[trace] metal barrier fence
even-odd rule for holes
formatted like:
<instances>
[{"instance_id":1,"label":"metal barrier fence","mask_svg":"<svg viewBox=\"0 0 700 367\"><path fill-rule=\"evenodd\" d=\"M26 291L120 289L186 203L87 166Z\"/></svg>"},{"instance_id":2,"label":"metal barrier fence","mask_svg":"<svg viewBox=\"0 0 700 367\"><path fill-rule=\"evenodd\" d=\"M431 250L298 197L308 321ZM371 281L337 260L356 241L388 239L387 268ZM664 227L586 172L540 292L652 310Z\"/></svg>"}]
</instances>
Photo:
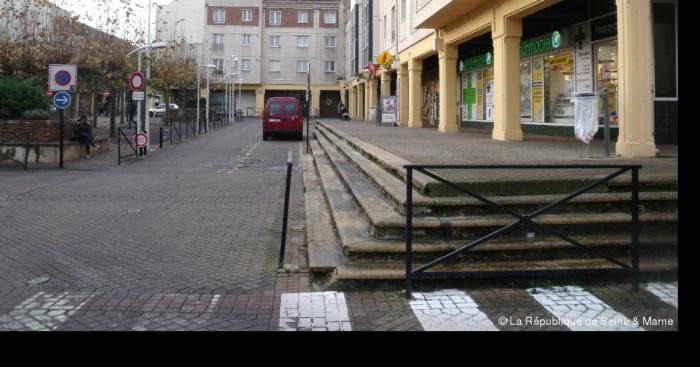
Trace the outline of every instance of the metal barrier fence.
<instances>
[{"instance_id":1,"label":"metal barrier fence","mask_svg":"<svg viewBox=\"0 0 700 367\"><path fill-rule=\"evenodd\" d=\"M15 162L19 165L23 165L25 172L28 168L28 161L31 130L14 131L12 130L0 130L0 147L7 144L11 142L15 143L20 142L15 139L19 136L24 135L24 137L21 141L23 142L25 147L24 162L18 161L13 158L15 157L7 157L10 161ZM0 158L2 158L1 154Z\"/></svg>"},{"instance_id":2,"label":"metal barrier fence","mask_svg":"<svg viewBox=\"0 0 700 367\"><path fill-rule=\"evenodd\" d=\"M122 159L127 158L134 156L138 160L139 154L134 140L136 133L132 135L127 134L127 131L131 131L131 129L118 128L117 140L118 158L118 165L122 165L121 164ZM122 144L126 144L130 150L126 150L126 154L122 155Z\"/></svg>"},{"instance_id":3,"label":"metal barrier fence","mask_svg":"<svg viewBox=\"0 0 700 367\"><path fill-rule=\"evenodd\" d=\"M546 275L567 275L596 273L617 274L631 274L634 291L639 290L639 171L642 165L404 165L407 171L406 184L406 242L405 287L406 295L410 298L414 279L446 277L457 277L464 278L472 276L484 277ZM499 229L414 270L412 265L413 257L412 247L413 227L413 171L422 173L462 193L470 196L519 220ZM605 255L594 254L591 247L582 244L558 230L533 221L538 216L629 171L632 173L631 213L632 221L632 240L631 265ZM586 254L592 254L619 266L619 268L601 269L568 269L501 271L431 272L426 271L460 254L473 249L500 235L506 234L521 225L532 225L542 231L561 238ZM447 179L429 171L430 169L472 170L477 169L512 169L516 170L539 169L616 169L613 173L529 214L523 215L494 202L475 192L462 187Z\"/></svg>"}]
</instances>

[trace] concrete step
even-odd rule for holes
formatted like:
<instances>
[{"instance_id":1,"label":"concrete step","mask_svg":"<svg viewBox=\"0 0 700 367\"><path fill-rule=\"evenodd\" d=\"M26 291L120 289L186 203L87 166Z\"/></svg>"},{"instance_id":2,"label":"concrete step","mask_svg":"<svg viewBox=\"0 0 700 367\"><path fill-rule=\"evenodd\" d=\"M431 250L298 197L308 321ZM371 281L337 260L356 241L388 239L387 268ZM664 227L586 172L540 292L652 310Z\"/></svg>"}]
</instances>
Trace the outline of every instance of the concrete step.
<instances>
[{"instance_id":1,"label":"concrete step","mask_svg":"<svg viewBox=\"0 0 700 367\"><path fill-rule=\"evenodd\" d=\"M311 271L320 272L328 272L333 271L339 266L343 264L343 255L339 240L337 239L329 209L328 209L314 165L312 156L307 155L302 157L303 178L305 197L306 223L306 235L309 267Z\"/></svg>"},{"instance_id":2,"label":"concrete step","mask_svg":"<svg viewBox=\"0 0 700 367\"><path fill-rule=\"evenodd\" d=\"M317 142L314 146L314 157L321 173L323 185L330 202L332 202L331 196L338 199L340 210L357 212L361 207L369 221L368 231L376 239L397 239L404 238L405 232L406 218L394 209L389 200L381 194L347 158L336 150L324 136L316 134ZM482 235L514 222L514 218L507 215L470 215L445 217L423 216L413 218L414 235L418 237L449 238L471 238ZM559 226L570 234L584 234L599 233L607 228L613 231L625 230L631 221L631 216L626 213L585 213L581 214L547 214L534 219L538 223ZM677 220L677 213L660 212L646 212L640 214L640 221L649 224L663 224L659 230L672 230ZM351 194L359 206L351 206L350 200L342 200L343 196ZM330 203L333 212L334 204Z\"/></svg>"},{"instance_id":3,"label":"concrete step","mask_svg":"<svg viewBox=\"0 0 700 367\"><path fill-rule=\"evenodd\" d=\"M606 260L588 259L560 259L556 260L524 261L469 263L438 265L427 272L481 272L471 275L476 278L487 276L489 272L499 272L503 273L502 277L513 277L522 276L533 277L537 275L530 273L522 273L528 271L559 271L563 273L577 274L596 273L608 271L613 272L620 267ZM386 262L384 263L358 264L347 264L338 268L334 274L334 281L353 280L405 280L405 262ZM649 259L640 261L640 272L666 273L678 271L678 262L672 259ZM432 278L439 279L445 279L449 277L444 274L437 274ZM413 270L419 268L424 263L413 263ZM628 258L619 258L624 263L630 263Z\"/></svg>"},{"instance_id":4,"label":"concrete step","mask_svg":"<svg viewBox=\"0 0 700 367\"><path fill-rule=\"evenodd\" d=\"M363 173L403 216L406 212L406 186L405 182L386 171L377 163L367 158L342 140L336 138L328 129L317 126L315 136L327 152L335 148ZM428 197L413 189L413 215L457 216L481 214L493 214L498 210L475 198L466 196L456 197ZM586 193L554 209L549 213L601 213L619 211L629 211L631 197L630 193ZM521 213L532 212L567 195L550 195L492 196L487 199ZM677 207L677 192L640 192L640 211L674 211Z\"/></svg>"},{"instance_id":5,"label":"concrete step","mask_svg":"<svg viewBox=\"0 0 700 367\"><path fill-rule=\"evenodd\" d=\"M449 178L459 186L469 188L484 195L526 195L549 194L567 194L595 180L606 176L615 170L559 170L563 172L551 170L530 170L525 172L518 170L512 170L518 174L504 174L503 170L472 171L468 177L464 171L454 172L440 170L440 174ZM406 182L406 172L404 165L413 163L354 137L321 121L316 121L317 126L325 129L337 139L344 141L354 149L400 180ZM648 173L643 168L640 172L640 191L677 191L677 174L669 173ZM449 196L462 196L460 192L451 188L443 183L417 172L415 172L413 186L424 195L432 197ZM615 191L629 191L630 174L627 173L612 180L608 184L598 186L594 191L602 192ZM614 161L599 163L614 165ZM545 180L541 177L550 177Z\"/></svg>"}]
</instances>

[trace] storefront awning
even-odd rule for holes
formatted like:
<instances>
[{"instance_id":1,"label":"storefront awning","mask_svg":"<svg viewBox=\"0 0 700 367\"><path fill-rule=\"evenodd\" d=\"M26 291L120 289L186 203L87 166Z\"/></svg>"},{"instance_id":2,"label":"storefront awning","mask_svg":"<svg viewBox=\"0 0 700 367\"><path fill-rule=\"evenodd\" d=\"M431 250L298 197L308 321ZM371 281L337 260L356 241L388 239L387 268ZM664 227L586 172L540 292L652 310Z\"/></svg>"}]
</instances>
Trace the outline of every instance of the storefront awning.
<instances>
[{"instance_id":1,"label":"storefront awning","mask_svg":"<svg viewBox=\"0 0 700 367\"><path fill-rule=\"evenodd\" d=\"M427 14L425 18L421 19L421 11L419 10L417 18L418 23L416 28L425 28L430 29L441 28L449 24L475 9L483 4L488 2L488 0L452 0L450 1L446 1L445 5L435 12L431 14Z\"/></svg>"}]
</instances>

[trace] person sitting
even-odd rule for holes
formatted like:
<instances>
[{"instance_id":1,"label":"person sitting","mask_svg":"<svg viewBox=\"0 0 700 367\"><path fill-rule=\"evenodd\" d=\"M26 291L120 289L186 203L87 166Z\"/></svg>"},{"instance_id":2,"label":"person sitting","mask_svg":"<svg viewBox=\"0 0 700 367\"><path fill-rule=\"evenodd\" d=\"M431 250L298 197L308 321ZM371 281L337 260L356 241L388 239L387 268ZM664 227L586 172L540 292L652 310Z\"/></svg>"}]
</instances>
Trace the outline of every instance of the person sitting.
<instances>
[{"instance_id":1,"label":"person sitting","mask_svg":"<svg viewBox=\"0 0 700 367\"><path fill-rule=\"evenodd\" d=\"M72 139L80 142L85 145L86 152L85 159L90 159L90 147L99 148L99 145L94 144L94 138L90 124L88 122L86 114L81 114L77 121L73 131L73 135Z\"/></svg>"}]
</instances>

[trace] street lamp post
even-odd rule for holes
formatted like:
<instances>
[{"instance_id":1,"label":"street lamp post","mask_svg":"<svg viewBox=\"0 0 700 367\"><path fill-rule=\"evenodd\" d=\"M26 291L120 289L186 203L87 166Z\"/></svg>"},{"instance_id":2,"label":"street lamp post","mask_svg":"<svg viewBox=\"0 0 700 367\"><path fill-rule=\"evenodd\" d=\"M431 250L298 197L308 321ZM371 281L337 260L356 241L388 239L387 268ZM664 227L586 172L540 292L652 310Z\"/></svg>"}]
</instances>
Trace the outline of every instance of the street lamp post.
<instances>
[{"instance_id":1,"label":"street lamp post","mask_svg":"<svg viewBox=\"0 0 700 367\"><path fill-rule=\"evenodd\" d=\"M215 68L216 66L212 64L205 65L196 65L197 73L197 113L196 128L199 134L201 132L200 121L200 101L201 97L200 92L201 92L200 83L200 75L199 68L207 68L207 72L211 68ZM207 96L207 121L208 119L208 110L209 96ZM206 131L206 121L205 123L205 133Z\"/></svg>"}]
</instances>

